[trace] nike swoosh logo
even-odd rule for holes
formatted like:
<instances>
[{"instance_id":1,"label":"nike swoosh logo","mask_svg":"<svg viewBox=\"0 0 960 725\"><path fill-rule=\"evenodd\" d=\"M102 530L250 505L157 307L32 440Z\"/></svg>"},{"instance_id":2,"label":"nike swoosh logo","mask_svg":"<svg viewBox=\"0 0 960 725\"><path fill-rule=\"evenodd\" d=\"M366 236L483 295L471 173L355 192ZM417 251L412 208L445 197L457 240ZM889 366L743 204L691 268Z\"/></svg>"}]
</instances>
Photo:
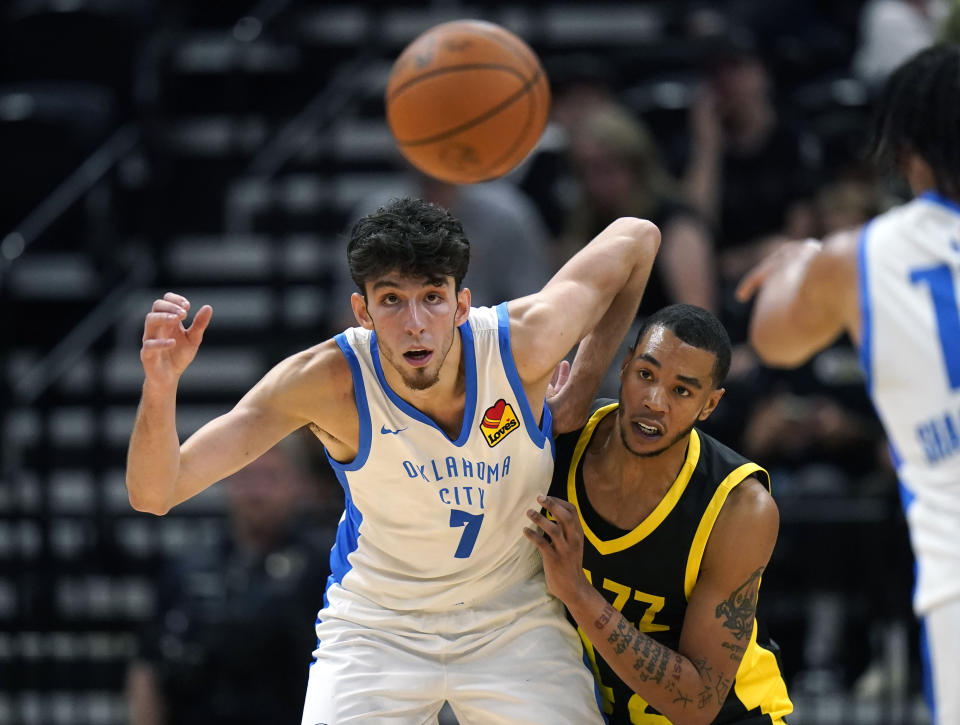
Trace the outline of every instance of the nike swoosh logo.
<instances>
[{"instance_id":1,"label":"nike swoosh logo","mask_svg":"<svg viewBox=\"0 0 960 725\"><path fill-rule=\"evenodd\" d=\"M403 431L407 429L406 427L394 430L388 428L384 425L381 429L381 434L391 434L396 435Z\"/></svg>"}]
</instances>

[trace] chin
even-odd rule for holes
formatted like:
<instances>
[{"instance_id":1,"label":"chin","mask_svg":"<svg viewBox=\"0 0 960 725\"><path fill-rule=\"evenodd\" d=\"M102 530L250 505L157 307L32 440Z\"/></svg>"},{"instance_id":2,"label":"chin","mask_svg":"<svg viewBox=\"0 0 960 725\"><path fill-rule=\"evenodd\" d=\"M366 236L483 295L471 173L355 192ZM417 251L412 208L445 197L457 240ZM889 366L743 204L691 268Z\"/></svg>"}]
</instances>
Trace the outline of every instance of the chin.
<instances>
[{"instance_id":1,"label":"chin","mask_svg":"<svg viewBox=\"0 0 960 725\"><path fill-rule=\"evenodd\" d=\"M420 391L429 389L437 383L439 379L439 374L423 372L425 373L422 375L409 376L403 375L405 386L413 390Z\"/></svg>"}]
</instances>

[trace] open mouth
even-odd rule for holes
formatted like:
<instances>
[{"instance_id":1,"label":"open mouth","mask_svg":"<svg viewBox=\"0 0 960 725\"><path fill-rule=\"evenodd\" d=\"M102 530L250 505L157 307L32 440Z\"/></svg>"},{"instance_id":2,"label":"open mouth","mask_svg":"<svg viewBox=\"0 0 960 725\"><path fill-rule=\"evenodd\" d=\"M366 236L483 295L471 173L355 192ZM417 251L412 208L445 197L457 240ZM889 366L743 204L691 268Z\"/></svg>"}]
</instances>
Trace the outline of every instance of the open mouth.
<instances>
[{"instance_id":1,"label":"open mouth","mask_svg":"<svg viewBox=\"0 0 960 725\"><path fill-rule=\"evenodd\" d=\"M632 427L635 432L643 438L650 440L656 439L662 436L663 432L659 426L649 424L638 421L632 421Z\"/></svg>"},{"instance_id":2,"label":"open mouth","mask_svg":"<svg viewBox=\"0 0 960 725\"><path fill-rule=\"evenodd\" d=\"M404 359L410 364L416 367L421 367L429 363L433 354L432 350L420 349L418 350L411 350L404 353L403 354Z\"/></svg>"}]
</instances>

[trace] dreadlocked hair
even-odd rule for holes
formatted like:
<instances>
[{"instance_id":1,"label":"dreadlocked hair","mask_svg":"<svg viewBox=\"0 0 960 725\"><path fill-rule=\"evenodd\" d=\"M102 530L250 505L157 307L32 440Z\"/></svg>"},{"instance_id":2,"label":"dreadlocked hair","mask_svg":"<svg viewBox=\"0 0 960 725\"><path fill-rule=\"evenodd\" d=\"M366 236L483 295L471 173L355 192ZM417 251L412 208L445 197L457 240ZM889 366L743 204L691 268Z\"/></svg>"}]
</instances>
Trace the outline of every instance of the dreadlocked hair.
<instances>
[{"instance_id":1,"label":"dreadlocked hair","mask_svg":"<svg viewBox=\"0 0 960 725\"><path fill-rule=\"evenodd\" d=\"M931 166L938 192L953 199L960 199L960 43L942 43L922 50L899 67L886 82L875 109L870 154L888 170L896 168L901 153L912 150Z\"/></svg>"}]
</instances>

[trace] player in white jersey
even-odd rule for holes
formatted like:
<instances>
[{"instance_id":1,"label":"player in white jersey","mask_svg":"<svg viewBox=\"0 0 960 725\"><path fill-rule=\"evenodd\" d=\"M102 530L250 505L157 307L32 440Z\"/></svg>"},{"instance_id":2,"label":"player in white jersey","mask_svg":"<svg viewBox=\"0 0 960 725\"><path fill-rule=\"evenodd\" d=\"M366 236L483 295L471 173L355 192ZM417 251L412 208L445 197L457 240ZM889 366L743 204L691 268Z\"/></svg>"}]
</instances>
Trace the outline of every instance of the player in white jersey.
<instances>
[{"instance_id":1,"label":"player in white jersey","mask_svg":"<svg viewBox=\"0 0 960 725\"><path fill-rule=\"evenodd\" d=\"M523 536L525 512L549 486L553 462L552 429L571 430L579 421L568 412L586 408L634 316L659 245L659 230L646 220L618 219L573 257L539 292L492 308L470 309L470 291L462 286L470 250L460 225L445 209L406 198L357 222L347 250L351 274L359 288L350 300L359 326L278 363L226 414L207 423L181 445L176 432L175 409L177 381L193 359L213 311L203 305L186 328L189 301L173 292L156 301L146 319L141 357L146 377L128 452L127 487L133 507L160 515L247 464L294 430L308 425L322 442L345 490L346 505L331 558L332 573L317 624L318 644L307 687L303 725L433 723L446 700L463 724L602 723L595 692L575 631L565 622L562 605L547 592L539 553ZM579 340L575 381L564 387L553 417L543 401L556 366Z\"/></svg>"},{"instance_id":2,"label":"player in white jersey","mask_svg":"<svg viewBox=\"0 0 960 725\"><path fill-rule=\"evenodd\" d=\"M786 368L799 365L847 331L859 346L871 397L887 433L901 485L917 571L913 607L923 623L933 689L929 699L936 724L960 724L960 545L960 239L960 45L946 44L925 49L902 65L889 79L877 106L874 153L895 163L908 182L916 198L873 219L863 227L821 242L809 241L786 245L745 277L737 291L741 301L757 295L751 322L750 341L765 363Z\"/></svg>"}]
</instances>

